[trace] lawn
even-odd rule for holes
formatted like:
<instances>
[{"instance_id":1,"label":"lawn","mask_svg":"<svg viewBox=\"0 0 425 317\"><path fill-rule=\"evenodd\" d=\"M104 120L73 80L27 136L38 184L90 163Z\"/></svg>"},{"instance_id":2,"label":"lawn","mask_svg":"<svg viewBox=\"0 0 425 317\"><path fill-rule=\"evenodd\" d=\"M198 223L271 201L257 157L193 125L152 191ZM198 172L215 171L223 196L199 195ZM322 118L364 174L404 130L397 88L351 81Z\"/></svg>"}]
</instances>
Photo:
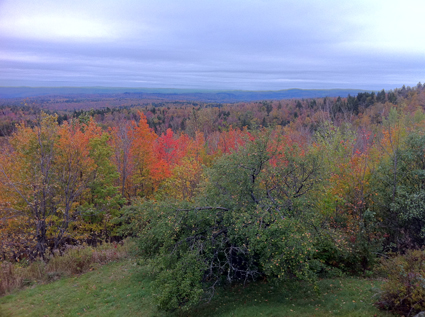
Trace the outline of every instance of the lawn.
<instances>
[{"instance_id":1,"label":"lawn","mask_svg":"<svg viewBox=\"0 0 425 317\"><path fill-rule=\"evenodd\" d=\"M279 286L262 282L249 285L245 287L238 286L219 291L217 296L209 303L205 303L188 312L168 314L158 311L152 301L152 290L149 285L150 279L145 268L136 265L132 259L128 259L106 265L96 270L77 277L66 278L44 285L35 285L28 288L0 298L0 316L127 316L194 316L198 317L211 316L390 316L390 314L377 310L373 305L374 295L381 282L374 280L355 278L347 278L325 279L319 281L320 295L316 294L310 285L301 283L291 283Z\"/></svg>"}]
</instances>

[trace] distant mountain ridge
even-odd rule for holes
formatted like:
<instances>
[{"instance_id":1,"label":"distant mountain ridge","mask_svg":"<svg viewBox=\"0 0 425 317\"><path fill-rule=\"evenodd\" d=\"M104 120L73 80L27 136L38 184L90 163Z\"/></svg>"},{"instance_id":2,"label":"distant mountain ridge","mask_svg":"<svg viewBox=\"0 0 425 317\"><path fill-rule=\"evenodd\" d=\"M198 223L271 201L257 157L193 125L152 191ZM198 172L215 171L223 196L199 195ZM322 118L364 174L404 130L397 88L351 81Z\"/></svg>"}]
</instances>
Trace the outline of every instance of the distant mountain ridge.
<instances>
[{"instance_id":1,"label":"distant mountain ridge","mask_svg":"<svg viewBox=\"0 0 425 317\"><path fill-rule=\"evenodd\" d=\"M39 97L44 96L106 95L123 95L140 98L157 98L171 101L182 100L188 100L210 102L233 102L263 100L274 100L298 98L347 97L349 94L354 96L361 92L371 92L374 90L350 89L289 89L274 91L256 91L234 90L214 90L192 89L151 88L125 88L97 87L0 87L0 98L6 99Z\"/></svg>"}]
</instances>

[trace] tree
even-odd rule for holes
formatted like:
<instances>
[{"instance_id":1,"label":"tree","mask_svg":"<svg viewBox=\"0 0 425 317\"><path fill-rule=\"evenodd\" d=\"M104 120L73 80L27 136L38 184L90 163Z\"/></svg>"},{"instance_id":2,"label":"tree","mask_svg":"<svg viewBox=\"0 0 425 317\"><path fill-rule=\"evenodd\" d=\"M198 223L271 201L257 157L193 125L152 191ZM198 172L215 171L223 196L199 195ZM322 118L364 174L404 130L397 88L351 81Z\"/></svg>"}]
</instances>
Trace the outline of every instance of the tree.
<instances>
[{"instance_id":1,"label":"tree","mask_svg":"<svg viewBox=\"0 0 425 317\"><path fill-rule=\"evenodd\" d=\"M120 120L117 126L111 129L111 145L114 151L113 156L113 161L117 168L119 175L119 183L121 195L123 197L131 198L127 195L128 179L131 174L131 170L132 166L131 163L130 152L131 146L133 141L131 132L131 124L123 120Z\"/></svg>"},{"instance_id":2,"label":"tree","mask_svg":"<svg viewBox=\"0 0 425 317\"><path fill-rule=\"evenodd\" d=\"M385 103L386 99L386 94L384 89L381 90L381 91L377 93L376 100L376 101L381 103Z\"/></svg>"},{"instance_id":3,"label":"tree","mask_svg":"<svg viewBox=\"0 0 425 317\"><path fill-rule=\"evenodd\" d=\"M388 101L395 105L397 104L397 96L395 92L391 91L389 91L388 96Z\"/></svg>"},{"instance_id":4,"label":"tree","mask_svg":"<svg viewBox=\"0 0 425 317\"><path fill-rule=\"evenodd\" d=\"M93 122L91 127L77 122L65 123L59 127L57 118L43 113L33 128L22 124L18 126L17 131L10 139L10 146L8 151L3 152L0 158L0 181L2 192L2 214L8 213L9 219L19 219L28 228L27 237L35 241L34 247L28 243L28 256L34 257L39 256L44 257L47 251L59 248L66 239L70 238L71 224L75 222L79 216L78 207L84 194L96 179L99 173L98 167L90 152L95 149L89 144L96 141L93 135L87 132L94 129Z\"/></svg>"},{"instance_id":5,"label":"tree","mask_svg":"<svg viewBox=\"0 0 425 317\"><path fill-rule=\"evenodd\" d=\"M97 243L98 240L104 240L108 238L113 234L114 226L111 220L119 215L121 207L126 202L119 193L119 188L116 184L119 178L119 174L116 167L112 161L113 153L113 149L108 143L111 137L110 134L104 131L90 118L88 125L83 127L85 136L88 140L89 157L92 158L96 167L94 176L92 181L87 184L87 189L81 197L81 202L77 209L79 215L77 219L73 224L74 231L78 233L78 237L74 236L80 240L85 239L90 239L92 243Z\"/></svg>"},{"instance_id":6,"label":"tree","mask_svg":"<svg viewBox=\"0 0 425 317\"><path fill-rule=\"evenodd\" d=\"M382 150L377 152L371 132L359 129L355 130L348 123L338 127L329 122L324 122L319 128L315 137L315 150L323 153L324 161L324 177L322 190L318 193L317 202L318 200L317 210L323 217L317 239L318 258L323 260L327 264L346 270L355 271L365 271L371 268L375 261L377 252L381 250L381 237L377 232L377 220L373 211L372 197L373 193L370 187L370 181L376 166L382 157Z\"/></svg>"},{"instance_id":7,"label":"tree","mask_svg":"<svg viewBox=\"0 0 425 317\"><path fill-rule=\"evenodd\" d=\"M153 271L157 273L155 282L158 303L163 309L188 308L203 298L211 298L217 286L229 283L242 283L264 277L271 279L299 278L311 281L314 277L309 265L314 253L309 225L312 218L311 205L308 199L310 193L319 181L320 166L318 157L304 152L298 145L289 143L284 145L278 138L263 132L254 140L247 140L246 146L237 151L219 158L207 173L207 183L200 189L200 193L192 203L172 200L160 202L150 201L128 209L125 217L132 217L131 226L142 228L140 234L140 249L143 257L151 261Z\"/></svg>"},{"instance_id":8,"label":"tree","mask_svg":"<svg viewBox=\"0 0 425 317\"><path fill-rule=\"evenodd\" d=\"M405 144L394 151L389 160L382 161L374 182L375 189L378 194L375 201L380 216L383 220L383 224L387 234L389 243L393 243L393 247L397 250L402 250L408 248L417 247L425 245L425 146L425 137L423 133L414 132L408 136Z\"/></svg>"},{"instance_id":9,"label":"tree","mask_svg":"<svg viewBox=\"0 0 425 317\"><path fill-rule=\"evenodd\" d=\"M166 153L159 152L156 143L158 136L149 126L146 117L142 112L137 112L140 117L139 122L132 121L130 124L122 123L119 126L112 129L112 146L115 150L114 157L114 161L120 174L119 184L121 188L121 195L129 200L135 197L152 197L161 182L170 175L167 163L161 155Z\"/></svg>"},{"instance_id":10,"label":"tree","mask_svg":"<svg viewBox=\"0 0 425 317\"><path fill-rule=\"evenodd\" d=\"M130 192L133 197L139 196L144 197L150 197L155 192L158 187L160 182L169 176L169 171L166 163L162 157L155 151L155 143L157 136L155 132L148 126L146 118L142 112L139 112L140 119L138 123L133 122L133 128L130 132L132 141L131 148L131 157L133 169L131 180L131 187Z\"/></svg>"},{"instance_id":11,"label":"tree","mask_svg":"<svg viewBox=\"0 0 425 317\"><path fill-rule=\"evenodd\" d=\"M17 132L12 137L10 141L11 147L9 151L3 155L0 167L1 175L1 181L5 207L10 211L11 217L20 217L30 224L35 229L33 233L36 242L35 255L39 255L44 256L48 243L47 231L51 220L50 216L56 213L55 186L56 176L53 171L54 153L54 145L58 137L58 128L55 117L43 114L34 129L24 125L20 125Z\"/></svg>"}]
</instances>

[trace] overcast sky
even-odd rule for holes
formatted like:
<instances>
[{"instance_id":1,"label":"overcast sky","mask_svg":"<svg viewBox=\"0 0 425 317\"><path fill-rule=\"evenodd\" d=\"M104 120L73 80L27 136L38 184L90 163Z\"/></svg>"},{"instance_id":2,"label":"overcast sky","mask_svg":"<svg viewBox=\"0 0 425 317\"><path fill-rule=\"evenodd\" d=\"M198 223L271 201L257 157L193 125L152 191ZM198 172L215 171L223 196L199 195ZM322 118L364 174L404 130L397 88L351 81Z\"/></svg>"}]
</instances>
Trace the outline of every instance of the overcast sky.
<instances>
[{"instance_id":1,"label":"overcast sky","mask_svg":"<svg viewBox=\"0 0 425 317\"><path fill-rule=\"evenodd\" d=\"M0 0L0 86L94 86L274 90L292 88L341 88L384 89L400 87L404 84L412 86L425 81L425 0L299 0L295 1L277 0L20 0Z\"/></svg>"}]
</instances>

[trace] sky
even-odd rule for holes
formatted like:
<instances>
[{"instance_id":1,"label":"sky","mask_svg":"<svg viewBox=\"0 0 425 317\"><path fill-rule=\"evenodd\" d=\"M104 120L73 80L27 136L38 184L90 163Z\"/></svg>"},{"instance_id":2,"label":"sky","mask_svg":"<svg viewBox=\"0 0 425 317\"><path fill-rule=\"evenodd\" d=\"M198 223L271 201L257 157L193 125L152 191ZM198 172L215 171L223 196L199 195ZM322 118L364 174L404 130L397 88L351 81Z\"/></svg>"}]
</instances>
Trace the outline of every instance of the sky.
<instances>
[{"instance_id":1,"label":"sky","mask_svg":"<svg viewBox=\"0 0 425 317\"><path fill-rule=\"evenodd\" d=\"M236 0L28 0L0 0L0 86L30 86L41 87L72 86L76 87L89 86L206 89L276 90L292 88L317 89L342 88L369 89L391 89L407 85L412 86L425 81L425 1L420 0Z\"/></svg>"}]
</instances>

